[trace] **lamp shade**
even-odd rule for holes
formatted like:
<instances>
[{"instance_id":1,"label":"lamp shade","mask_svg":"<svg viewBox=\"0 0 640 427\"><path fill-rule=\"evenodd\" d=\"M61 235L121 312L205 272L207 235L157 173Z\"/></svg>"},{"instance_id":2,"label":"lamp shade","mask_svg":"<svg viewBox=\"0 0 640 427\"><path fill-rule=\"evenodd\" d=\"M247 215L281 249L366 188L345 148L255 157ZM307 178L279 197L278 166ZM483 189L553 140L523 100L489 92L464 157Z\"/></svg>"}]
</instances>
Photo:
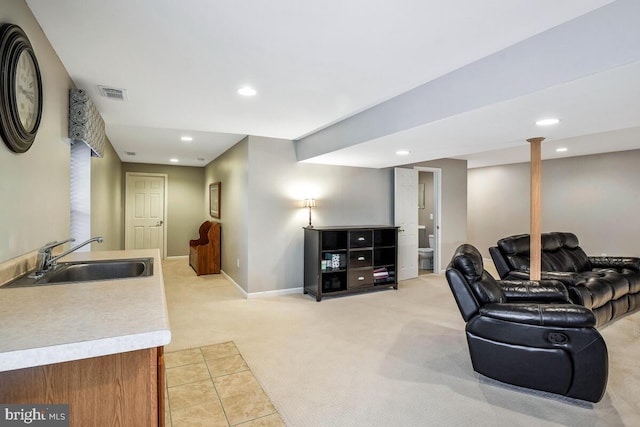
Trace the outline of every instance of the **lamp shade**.
<instances>
[{"instance_id":1,"label":"lamp shade","mask_svg":"<svg viewBox=\"0 0 640 427\"><path fill-rule=\"evenodd\" d=\"M316 203L315 199L304 199L303 203L303 207L308 208L312 208L316 207Z\"/></svg>"}]
</instances>

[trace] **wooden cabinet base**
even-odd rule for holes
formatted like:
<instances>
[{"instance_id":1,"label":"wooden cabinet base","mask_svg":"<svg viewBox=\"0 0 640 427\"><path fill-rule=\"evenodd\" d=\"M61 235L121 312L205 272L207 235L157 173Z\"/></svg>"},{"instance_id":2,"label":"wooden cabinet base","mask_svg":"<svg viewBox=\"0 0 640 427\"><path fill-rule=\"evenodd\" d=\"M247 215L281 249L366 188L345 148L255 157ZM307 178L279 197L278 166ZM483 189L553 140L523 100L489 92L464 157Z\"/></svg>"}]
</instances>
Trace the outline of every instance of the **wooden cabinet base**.
<instances>
[{"instance_id":1,"label":"wooden cabinet base","mask_svg":"<svg viewBox=\"0 0 640 427\"><path fill-rule=\"evenodd\" d=\"M136 351L4 372L0 372L0 403L48 404L69 404L69 413L70 426L95 426L99 425L122 426L158 426L164 417L164 398L162 360L162 347Z\"/></svg>"}]
</instances>

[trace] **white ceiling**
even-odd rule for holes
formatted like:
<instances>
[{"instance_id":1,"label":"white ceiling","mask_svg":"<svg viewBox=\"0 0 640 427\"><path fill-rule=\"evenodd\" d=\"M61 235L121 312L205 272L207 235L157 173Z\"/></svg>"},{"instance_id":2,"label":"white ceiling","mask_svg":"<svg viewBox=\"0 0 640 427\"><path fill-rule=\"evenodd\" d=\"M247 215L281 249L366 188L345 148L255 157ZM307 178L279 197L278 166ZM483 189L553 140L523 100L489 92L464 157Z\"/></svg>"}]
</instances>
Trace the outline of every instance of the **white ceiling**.
<instances>
[{"instance_id":1,"label":"white ceiling","mask_svg":"<svg viewBox=\"0 0 640 427\"><path fill-rule=\"evenodd\" d=\"M318 3L295 0L136 0L26 0L77 87L87 89L105 121L109 139L123 161L169 164L169 158L179 158L179 165L204 166L247 135L299 140L395 97L569 21L614 2L610 0L446 0L377 0L324 0ZM557 114L562 120L558 127L544 131L549 141L580 144L582 154L590 154L589 144L602 151L602 139L582 136L640 126L640 68L635 62L570 81L549 81L542 90L491 103L435 121L319 155L306 161L372 167L384 167L446 157L468 158L472 167L502 162L496 149L505 149L506 161L526 161L517 152L525 138L541 134L531 122L546 114ZM99 96L98 84L127 90L127 101L115 101ZM606 150L640 148L640 138L621 138L627 148L608 146ZM259 91L255 98L242 97L235 91L246 84ZM389 155L390 147L410 149L411 155L399 159ZM190 143L181 142L179 136L187 134L194 138ZM538 64L542 73L552 64ZM634 0L617 0L626 5Z\"/></svg>"},{"instance_id":2,"label":"white ceiling","mask_svg":"<svg viewBox=\"0 0 640 427\"><path fill-rule=\"evenodd\" d=\"M420 159L458 158L468 160L469 168L529 161L531 148L525 139L542 135L546 138L542 145L544 159L633 149L640 148L640 89L640 61L530 94L489 105L413 128L315 157L310 161L332 164L381 168L409 162L395 155L396 149L403 149ZM535 121L547 117L558 117L561 124L544 128L535 125ZM617 135L601 136L605 132L620 130L626 130ZM560 147L568 148L566 152L558 153L554 150ZM622 133L636 138L621 138Z\"/></svg>"}]
</instances>

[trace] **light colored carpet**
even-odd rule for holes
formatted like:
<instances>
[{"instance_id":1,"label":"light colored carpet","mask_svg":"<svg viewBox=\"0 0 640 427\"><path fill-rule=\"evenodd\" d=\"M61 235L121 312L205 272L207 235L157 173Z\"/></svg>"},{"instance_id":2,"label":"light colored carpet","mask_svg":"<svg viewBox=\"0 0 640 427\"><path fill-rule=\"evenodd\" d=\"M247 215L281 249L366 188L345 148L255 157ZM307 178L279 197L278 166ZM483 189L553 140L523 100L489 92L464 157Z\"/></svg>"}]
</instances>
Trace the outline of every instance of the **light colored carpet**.
<instances>
[{"instance_id":1,"label":"light colored carpet","mask_svg":"<svg viewBox=\"0 0 640 427\"><path fill-rule=\"evenodd\" d=\"M162 262L173 338L166 352L233 340L261 385L288 426L501 426L634 426L640 424L640 313L624 318L601 330L609 349L610 368L609 383L604 399L596 405L505 385L478 375L472 370L464 334L464 324L443 275L429 275L400 283L399 289L327 299L317 303L314 298L303 294L246 300L220 275L197 277L185 259L172 259Z\"/></svg>"}]
</instances>

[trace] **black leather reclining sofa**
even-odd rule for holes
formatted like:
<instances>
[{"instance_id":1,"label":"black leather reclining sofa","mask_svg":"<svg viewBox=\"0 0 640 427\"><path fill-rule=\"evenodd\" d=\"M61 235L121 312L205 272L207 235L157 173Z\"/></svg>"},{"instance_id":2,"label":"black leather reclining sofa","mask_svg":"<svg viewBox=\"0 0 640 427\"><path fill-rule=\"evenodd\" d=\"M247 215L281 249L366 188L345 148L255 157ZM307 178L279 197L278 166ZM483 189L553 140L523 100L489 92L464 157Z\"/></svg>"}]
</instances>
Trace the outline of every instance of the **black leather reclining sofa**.
<instances>
[{"instance_id":1,"label":"black leather reclining sofa","mask_svg":"<svg viewBox=\"0 0 640 427\"><path fill-rule=\"evenodd\" d=\"M568 289L570 300L591 310L595 314L597 327L601 326L627 313L640 309L640 258L632 257L588 256L579 245L579 241L575 234L567 232L542 233L541 240L542 247L541 262L541 280L557 280L563 283ZM528 234L520 234L500 239L495 246L488 249L501 279L510 279L529 280L530 238Z\"/></svg>"}]
</instances>

